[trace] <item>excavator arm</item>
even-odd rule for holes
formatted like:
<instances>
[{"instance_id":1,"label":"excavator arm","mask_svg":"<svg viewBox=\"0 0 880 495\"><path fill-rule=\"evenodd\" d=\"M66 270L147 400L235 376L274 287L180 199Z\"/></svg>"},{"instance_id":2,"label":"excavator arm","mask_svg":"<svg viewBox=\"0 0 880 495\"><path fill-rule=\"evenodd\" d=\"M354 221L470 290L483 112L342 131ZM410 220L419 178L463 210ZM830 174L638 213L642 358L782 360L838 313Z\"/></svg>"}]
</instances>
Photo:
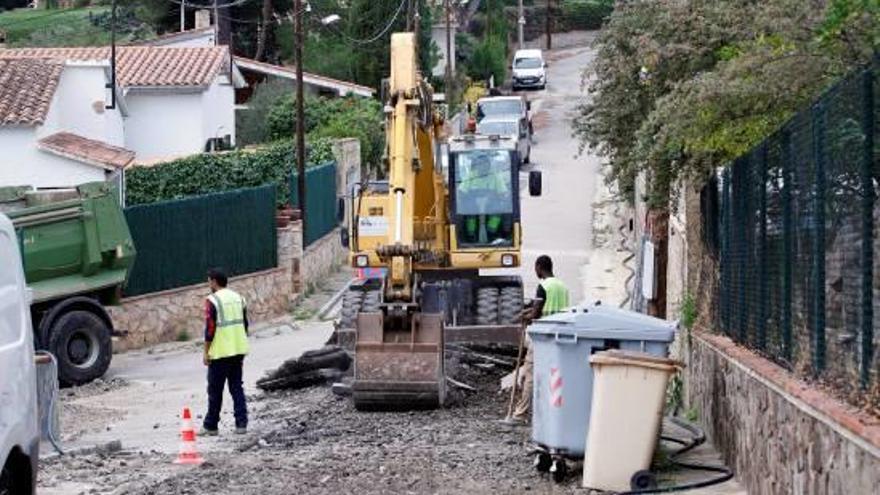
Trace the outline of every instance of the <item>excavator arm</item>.
<instances>
[{"instance_id":1,"label":"excavator arm","mask_svg":"<svg viewBox=\"0 0 880 495\"><path fill-rule=\"evenodd\" d=\"M443 264L442 253L447 252L445 190L442 177L434 168L434 138L437 127L431 104L432 96L430 87L422 81L417 69L415 37L412 33L394 33L391 40L391 70L386 107L386 150L388 181L387 190L364 195L360 214L373 219L372 224L386 227L373 229L373 236L361 236L358 240L358 248L367 252L372 266L384 266L386 270L380 302L358 314L356 323L355 380L352 387L355 404L360 409L380 409L434 407L442 404L445 388L443 360L443 315L423 313L418 294L418 283L414 265Z\"/></svg>"}]
</instances>

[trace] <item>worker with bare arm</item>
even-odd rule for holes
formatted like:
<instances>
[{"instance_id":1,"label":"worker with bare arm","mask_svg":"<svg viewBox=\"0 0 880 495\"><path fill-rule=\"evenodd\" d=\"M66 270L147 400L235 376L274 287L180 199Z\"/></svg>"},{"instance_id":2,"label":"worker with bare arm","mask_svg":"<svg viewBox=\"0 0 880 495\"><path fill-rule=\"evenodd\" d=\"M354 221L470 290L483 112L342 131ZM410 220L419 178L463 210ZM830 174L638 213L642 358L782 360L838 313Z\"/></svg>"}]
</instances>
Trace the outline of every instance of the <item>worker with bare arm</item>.
<instances>
[{"instance_id":1,"label":"worker with bare arm","mask_svg":"<svg viewBox=\"0 0 880 495\"><path fill-rule=\"evenodd\" d=\"M535 299L531 305L524 310L523 315L524 326L528 324L534 319L560 312L569 306L569 291L565 284L559 279L554 276L552 260L548 255L541 255L536 260L535 269L540 282L537 289ZM528 422L531 407L533 379L533 348L530 342L526 342L528 346L525 361L520 372L523 382L520 398L513 413L513 420L520 422Z\"/></svg>"},{"instance_id":2,"label":"worker with bare arm","mask_svg":"<svg viewBox=\"0 0 880 495\"><path fill-rule=\"evenodd\" d=\"M227 275L220 269L211 269L208 274L209 287L212 293L206 300L206 325L203 363L208 367L208 410L204 418L202 434L210 436L217 435L221 410L224 385L228 383L228 388L234 404L235 434L246 434L248 421L246 401L242 383L243 360L249 349L247 332L248 326L246 304L242 296L227 288Z\"/></svg>"}]
</instances>

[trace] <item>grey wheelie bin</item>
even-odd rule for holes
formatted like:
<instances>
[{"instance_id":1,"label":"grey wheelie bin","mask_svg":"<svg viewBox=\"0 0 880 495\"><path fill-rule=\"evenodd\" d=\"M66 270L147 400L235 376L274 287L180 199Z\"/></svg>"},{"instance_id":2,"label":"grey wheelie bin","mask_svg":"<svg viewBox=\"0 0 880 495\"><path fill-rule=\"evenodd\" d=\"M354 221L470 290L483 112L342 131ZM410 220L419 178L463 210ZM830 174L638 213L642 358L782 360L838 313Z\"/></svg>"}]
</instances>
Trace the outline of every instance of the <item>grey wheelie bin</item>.
<instances>
[{"instance_id":1,"label":"grey wheelie bin","mask_svg":"<svg viewBox=\"0 0 880 495\"><path fill-rule=\"evenodd\" d=\"M564 459L581 459L584 455L591 406L593 375L589 360L592 354L603 350L614 349L643 352L660 357L667 357L669 344L674 340L677 324L635 312L601 305L575 308L535 321L527 330L533 346L534 360L533 366L534 380L532 410L532 439L536 447L535 467L541 472L550 472L557 481L564 479L567 469Z\"/></svg>"}]
</instances>

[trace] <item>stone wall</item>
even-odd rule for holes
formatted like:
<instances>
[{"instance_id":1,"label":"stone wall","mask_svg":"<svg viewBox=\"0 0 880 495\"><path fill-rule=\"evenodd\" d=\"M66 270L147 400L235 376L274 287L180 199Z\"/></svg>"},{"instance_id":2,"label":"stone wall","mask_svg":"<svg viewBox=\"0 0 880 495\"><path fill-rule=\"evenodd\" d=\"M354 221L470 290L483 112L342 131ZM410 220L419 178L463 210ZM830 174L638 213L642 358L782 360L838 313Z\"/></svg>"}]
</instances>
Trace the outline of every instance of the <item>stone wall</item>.
<instances>
[{"instance_id":1,"label":"stone wall","mask_svg":"<svg viewBox=\"0 0 880 495\"><path fill-rule=\"evenodd\" d=\"M313 289L320 280L337 269L341 264L346 262L348 250L341 245L338 227L319 240L307 247L303 255L300 267L300 279L305 292Z\"/></svg>"},{"instance_id":2,"label":"stone wall","mask_svg":"<svg viewBox=\"0 0 880 495\"><path fill-rule=\"evenodd\" d=\"M107 307L116 329L126 334L114 344L114 350L121 351L139 348L188 336L190 338L199 338L204 328L204 300L209 293L206 282L151 294L124 299L121 306ZM265 321L289 313L296 294L294 290L294 260L301 252L301 234L299 229L294 226L278 230L278 266L272 269L232 278L229 283L230 288L242 294L248 304L248 315L251 322Z\"/></svg>"},{"instance_id":3,"label":"stone wall","mask_svg":"<svg viewBox=\"0 0 880 495\"><path fill-rule=\"evenodd\" d=\"M723 337L695 331L689 339L689 361L686 370L686 385L690 406L694 408L704 429L750 494L874 494L880 484L880 427L875 417L857 411L830 396L813 384L802 382L780 367Z\"/></svg>"}]
</instances>

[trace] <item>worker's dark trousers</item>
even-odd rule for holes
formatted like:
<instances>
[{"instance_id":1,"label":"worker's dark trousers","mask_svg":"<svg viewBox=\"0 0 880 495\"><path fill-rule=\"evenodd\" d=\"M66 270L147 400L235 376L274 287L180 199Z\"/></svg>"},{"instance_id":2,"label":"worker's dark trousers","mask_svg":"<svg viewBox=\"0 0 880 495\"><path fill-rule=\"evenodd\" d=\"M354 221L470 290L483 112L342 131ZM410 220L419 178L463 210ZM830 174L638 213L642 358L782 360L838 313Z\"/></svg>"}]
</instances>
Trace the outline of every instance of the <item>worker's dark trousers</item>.
<instances>
[{"instance_id":1,"label":"worker's dark trousers","mask_svg":"<svg viewBox=\"0 0 880 495\"><path fill-rule=\"evenodd\" d=\"M224 384L228 382L228 388L234 404L234 412L236 427L247 427L248 422L246 400L242 384L243 355L217 359L209 361L207 380L208 380L208 411L205 416L203 425L206 430L217 430L221 412Z\"/></svg>"}]
</instances>

